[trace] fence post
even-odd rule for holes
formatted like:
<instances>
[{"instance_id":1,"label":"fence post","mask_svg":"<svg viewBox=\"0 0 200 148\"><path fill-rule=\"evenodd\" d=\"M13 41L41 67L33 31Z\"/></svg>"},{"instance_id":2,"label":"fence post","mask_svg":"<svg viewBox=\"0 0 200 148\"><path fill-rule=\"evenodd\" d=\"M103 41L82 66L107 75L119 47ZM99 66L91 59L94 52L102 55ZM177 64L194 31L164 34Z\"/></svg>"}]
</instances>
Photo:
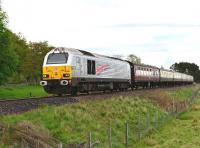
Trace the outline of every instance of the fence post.
<instances>
[{"instance_id":1,"label":"fence post","mask_svg":"<svg viewBox=\"0 0 200 148\"><path fill-rule=\"evenodd\" d=\"M40 146L40 142L38 138L37 139L37 148L41 147Z\"/></svg>"},{"instance_id":2,"label":"fence post","mask_svg":"<svg viewBox=\"0 0 200 148\"><path fill-rule=\"evenodd\" d=\"M163 113L161 113L160 118L160 123L162 126L163 122Z\"/></svg>"},{"instance_id":3,"label":"fence post","mask_svg":"<svg viewBox=\"0 0 200 148\"><path fill-rule=\"evenodd\" d=\"M177 103L176 107L177 105L176 110L177 114L179 114L179 108L181 107L178 107L182 104L180 103L182 102L178 103Z\"/></svg>"},{"instance_id":4,"label":"fence post","mask_svg":"<svg viewBox=\"0 0 200 148\"><path fill-rule=\"evenodd\" d=\"M62 148L63 147L61 142L59 145L58 143L58 148Z\"/></svg>"},{"instance_id":5,"label":"fence post","mask_svg":"<svg viewBox=\"0 0 200 148\"><path fill-rule=\"evenodd\" d=\"M170 106L171 105L167 106L167 112L170 113Z\"/></svg>"},{"instance_id":6,"label":"fence post","mask_svg":"<svg viewBox=\"0 0 200 148\"><path fill-rule=\"evenodd\" d=\"M89 148L92 148L92 135L90 131L89 134Z\"/></svg>"},{"instance_id":7,"label":"fence post","mask_svg":"<svg viewBox=\"0 0 200 148\"><path fill-rule=\"evenodd\" d=\"M146 118L146 130L147 128L146 132L148 133L150 125L150 115L148 111Z\"/></svg>"},{"instance_id":8,"label":"fence post","mask_svg":"<svg viewBox=\"0 0 200 148\"><path fill-rule=\"evenodd\" d=\"M175 103L174 97L173 99L173 106L172 113L174 113Z\"/></svg>"},{"instance_id":9,"label":"fence post","mask_svg":"<svg viewBox=\"0 0 200 148\"><path fill-rule=\"evenodd\" d=\"M125 129L125 147L128 148L128 123L126 122L125 127L126 131Z\"/></svg>"},{"instance_id":10,"label":"fence post","mask_svg":"<svg viewBox=\"0 0 200 148\"><path fill-rule=\"evenodd\" d=\"M112 130L110 125L109 129L108 133L109 131L109 138L108 136L109 140L108 138L109 142L109 148L112 148Z\"/></svg>"},{"instance_id":11,"label":"fence post","mask_svg":"<svg viewBox=\"0 0 200 148\"><path fill-rule=\"evenodd\" d=\"M185 101L185 110L187 110L187 100L185 99L184 103Z\"/></svg>"},{"instance_id":12,"label":"fence post","mask_svg":"<svg viewBox=\"0 0 200 148\"><path fill-rule=\"evenodd\" d=\"M156 111L155 116L155 128L159 127L158 126L158 111Z\"/></svg>"},{"instance_id":13,"label":"fence post","mask_svg":"<svg viewBox=\"0 0 200 148\"><path fill-rule=\"evenodd\" d=\"M138 120L136 127L138 128L136 128L137 130L136 129L137 137L140 141L141 134L140 133L140 113L137 120Z\"/></svg>"}]
</instances>

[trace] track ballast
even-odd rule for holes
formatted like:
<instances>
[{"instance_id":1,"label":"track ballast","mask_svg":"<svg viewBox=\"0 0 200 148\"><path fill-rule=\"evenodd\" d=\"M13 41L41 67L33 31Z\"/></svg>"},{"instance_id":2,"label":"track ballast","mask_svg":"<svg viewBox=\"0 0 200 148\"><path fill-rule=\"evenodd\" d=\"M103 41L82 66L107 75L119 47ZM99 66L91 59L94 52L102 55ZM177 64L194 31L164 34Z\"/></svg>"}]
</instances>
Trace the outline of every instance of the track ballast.
<instances>
[{"instance_id":1,"label":"track ballast","mask_svg":"<svg viewBox=\"0 0 200 148\"><path fill-rule=\"evenodd\" d=\"M169 88L165 87L167 88L156 88L140 89L132 91L131 90L123 91L114 91L112 92L108 91L107 93L99 92L95 92L91 94L81 94L77 96L64 96L60 97L54 96L45 97L29 98L18 99L8 100L0 100L0 115L17 114L18 114L35 109L44 104L51 105L59 105L70 104L78 102L81 100L93 100L109 98L120 96L139 96L147 91L162 89L168 89L173 90L180 87L173 87Z\"/></svg>"}]
</instances>

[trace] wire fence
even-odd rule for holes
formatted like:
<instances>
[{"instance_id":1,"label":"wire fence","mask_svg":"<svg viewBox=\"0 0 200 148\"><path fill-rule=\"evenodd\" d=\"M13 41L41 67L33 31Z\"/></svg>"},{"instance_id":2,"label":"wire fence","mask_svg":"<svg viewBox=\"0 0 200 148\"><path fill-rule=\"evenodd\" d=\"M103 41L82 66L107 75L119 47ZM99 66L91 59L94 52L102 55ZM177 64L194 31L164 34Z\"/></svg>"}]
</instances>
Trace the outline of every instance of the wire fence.
<instances>
[{"instance_id":1,"label":"wire fence","mask_svg":"<svg viewBox=\"0 0 200 148\"><path fill-rule=\"evenodd\" d=\"M195 99L196 99L199 92L199 90L192 95L192 96L188 98L183 101L177 101L177 102L173 99L172 103L168 106L167 111L168 112L162 113L164 112L155 111L153 115L148 112L147 111L146 117L143 116L139 114L135 115L136 119L134 122L128 123L130 122L125 122L123 127L119 127L119 130L123 130L124 132L123 137L119 137L116 132L112 130L115 125L110 124L107 129L103 129L105 130L100 132L105 132L105 138L99 139L96 134L92 134L97 132L89 132L85 143L81 145L75 145L72 147L77 148L96 148L100 147L100 148L104 147L108 148L117 147L123 147L127 148L134 145L134 144L138 142L143 138L150 134L156 130L157 130L162 126L174 118L176 118L179 114L184 112L188 110L192 104ZM63 144L62 147L69 147L71 146L67 145Z\"/></svg>"},{"instance_id":2,"label":"wire fence","mask_svg":"<svg viewBox=\"0 0 200 148\"><path fill-rule=\"evenodd\" d=\"M135 116L133 121L129 120L126 123L125 121L123 126L122 126L116 123L110 123L110 124L107 128L98 130L99 131L91 131L86 135L85 136L85 141L78 144L70 144L62 143L58 141L56 141L53 145L44 140L37 138L37 136L30 138L34 138L31 143L27 143L28 135L25 138L21 139L20 147L29 148L47 148L51 147L62 148L102 148L106 147L107 148L124 147L126 148L131 147L138 142L143 138L155 131L168 122L172 119L175 118L181 113L187 110L191 106L193 102L197 97L199 90L198 90L190 97L182 101L176 101L173 99L172 103L168 106L167 111L168 112L163 112L155 111L153 114L148 112L148 110L145 116L139 113ZM104 136L103 137L98 134L99 133ZM123 130L123 134L121 134L122 132Z\"/></svg>"}]
</instances>

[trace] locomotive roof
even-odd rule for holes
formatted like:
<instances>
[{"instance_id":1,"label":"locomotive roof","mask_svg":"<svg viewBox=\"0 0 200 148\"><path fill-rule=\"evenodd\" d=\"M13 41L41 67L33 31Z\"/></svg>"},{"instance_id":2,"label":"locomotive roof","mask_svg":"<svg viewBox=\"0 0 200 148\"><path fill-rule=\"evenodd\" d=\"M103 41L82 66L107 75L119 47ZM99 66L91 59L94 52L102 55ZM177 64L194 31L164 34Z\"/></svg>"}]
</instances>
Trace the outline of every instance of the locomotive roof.
<instances>
[{"instance_id":1,"label":"locomotive roof","mask_svg":"<svg viewBox=\"0 0 200 148\"><path fill-rule=\"evenodd\" d=\"M75 54L88 56L95 57L101 57L113 59L117 60L124 61L124 60L113 57L111 57L107 56L94 53L93 53L86 51L78 49L72 48L58 47L53 49L49 52L52 53L70 53Z\"/></svg>"}]
</instances>

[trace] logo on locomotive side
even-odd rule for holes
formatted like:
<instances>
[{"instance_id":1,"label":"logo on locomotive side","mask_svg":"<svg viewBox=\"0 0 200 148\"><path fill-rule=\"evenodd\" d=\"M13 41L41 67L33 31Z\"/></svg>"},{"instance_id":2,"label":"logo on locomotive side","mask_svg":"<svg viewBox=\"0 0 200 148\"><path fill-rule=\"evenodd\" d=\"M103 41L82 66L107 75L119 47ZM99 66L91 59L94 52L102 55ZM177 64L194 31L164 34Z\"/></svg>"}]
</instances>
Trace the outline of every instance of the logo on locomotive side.
<instances>
[{"instance_id":1,"label":"logo on locomotive side","mask_svg":"<svg viewBox=\"0 0 200 148\"><path fill-rule=\"evenodd\" d=\"M96 69L96 73L97 75L101 73L107 69L108 69L108 64L101 64L103 65L98 65L98 67Z\"/></svg>"}]
</instances>

